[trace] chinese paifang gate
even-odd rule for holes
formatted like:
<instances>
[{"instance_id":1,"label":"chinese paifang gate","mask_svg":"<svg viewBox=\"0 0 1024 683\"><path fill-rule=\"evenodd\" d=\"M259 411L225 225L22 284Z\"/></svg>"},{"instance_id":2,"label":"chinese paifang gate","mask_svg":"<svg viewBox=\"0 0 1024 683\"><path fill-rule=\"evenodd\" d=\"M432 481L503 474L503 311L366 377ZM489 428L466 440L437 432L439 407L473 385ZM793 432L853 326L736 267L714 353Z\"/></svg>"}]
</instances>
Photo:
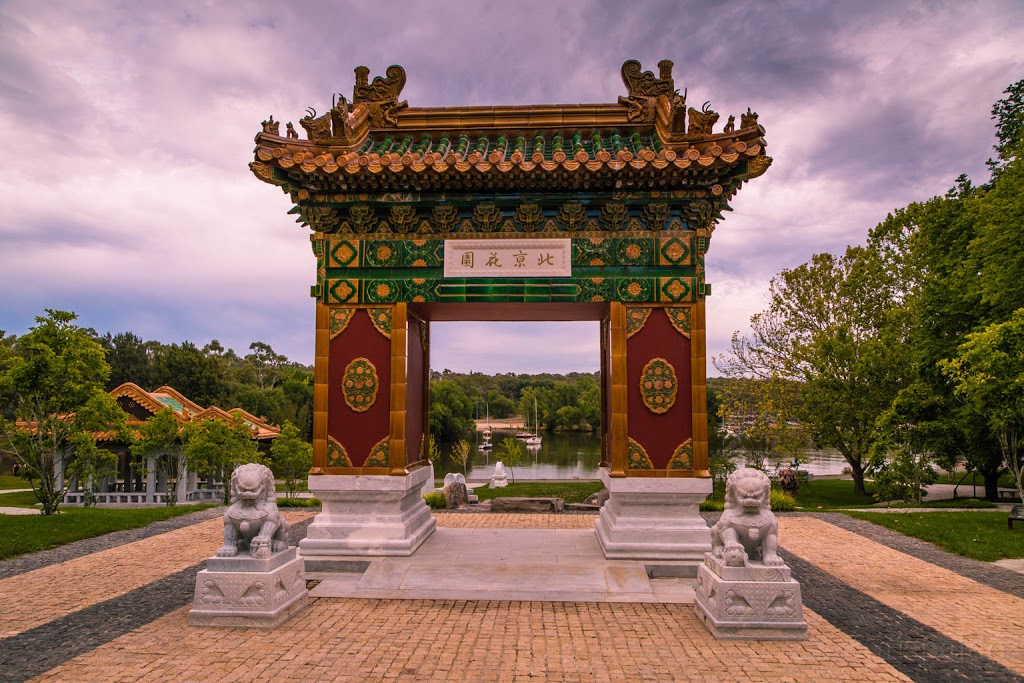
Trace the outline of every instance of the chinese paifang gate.
<instances>
[{"instance_id":1,"label":"chinese paifang gate","mask_svg":"<svg viewBox=\"0 0 1024 683\"><path fill-rule=\"evenodd\" d=\"M355 555L410 555L434 529L434 521L420 494L434 472L426 459L429 418L429 325L432 320L600 320L602 407L602 477L610 493L596 527L606 557L701 561L711 539L697 506L711 490L707 445L706 388L704 260L713 230L742 184L768 170L763 128L750 108L715 131L721 117L707 105L693 108L675 86L671 61L660 61L657 76L632 59L621 65L626 94L609 104L416 108L401 100L406 73L399 65L370 81L367 67L356 67L352 98L334 95L331 108L321 115L312 109L298 122L306 137L270 117L257 137L252 173L289 194L299 223L309 228L317 267L311 294L316 301L314 462L308 487L325 505L301 545L303 555L324 560Z\"/></svg>"}]
</instances>

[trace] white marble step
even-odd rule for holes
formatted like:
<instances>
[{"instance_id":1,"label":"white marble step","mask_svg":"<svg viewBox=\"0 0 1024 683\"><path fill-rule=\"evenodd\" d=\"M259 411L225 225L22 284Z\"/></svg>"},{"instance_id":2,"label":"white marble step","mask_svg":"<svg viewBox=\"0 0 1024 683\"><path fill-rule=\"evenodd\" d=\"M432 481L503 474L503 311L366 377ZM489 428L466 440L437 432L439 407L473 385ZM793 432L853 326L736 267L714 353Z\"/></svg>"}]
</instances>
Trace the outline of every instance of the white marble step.
<instances>
[{"instance_id":1,"label":"white marble step","mask_svg":"<svg viewBox=\"0 0 1024 683\"><path fill-rule=\"evenodd\" d=\"M311 598L342 598L616 602L693 603L695 579L665 578L650 579L644 562L605 560L593 532L589 530L483 529L440 529L436 531L412 557L373 559L364 573L328 573L307 575L322 580L310 593Z\"/></svg>"}]
</instances>

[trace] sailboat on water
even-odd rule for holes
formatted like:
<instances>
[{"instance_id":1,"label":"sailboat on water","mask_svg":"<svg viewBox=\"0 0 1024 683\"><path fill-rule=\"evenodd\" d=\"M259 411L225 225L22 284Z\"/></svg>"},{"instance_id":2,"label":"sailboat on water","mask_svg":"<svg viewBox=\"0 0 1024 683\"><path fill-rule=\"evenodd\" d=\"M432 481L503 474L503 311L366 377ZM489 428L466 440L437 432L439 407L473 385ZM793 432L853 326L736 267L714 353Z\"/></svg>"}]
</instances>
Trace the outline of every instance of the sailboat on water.
<instances>
[{"instance_id":1,"label":"sailboat on water","mask_svg":"<svg viewBox=\"0 0 1024 683\"><path fill-rule=\"evenodd\" d=\"M483 442L477 447L481 450L489 450L493 448L492 444L490 442L492 434L489 422L489 403L487 403L486 414L486 427L482 434L483 438Z\"/></svg>"},{"instance_id":2,"label":"sailboat on water","mask_svg":"<svg viewBox=\"0 0 1024 683\"><path fill-rule=\"evenodd\" d=\"M539 434L539 424L537 408L537 402L535 397L535 403L534 428L536 433L531 435L527 438L525 440L527 447L539 447L542 442L542 438Z\"/></svg>"}]
</instances>

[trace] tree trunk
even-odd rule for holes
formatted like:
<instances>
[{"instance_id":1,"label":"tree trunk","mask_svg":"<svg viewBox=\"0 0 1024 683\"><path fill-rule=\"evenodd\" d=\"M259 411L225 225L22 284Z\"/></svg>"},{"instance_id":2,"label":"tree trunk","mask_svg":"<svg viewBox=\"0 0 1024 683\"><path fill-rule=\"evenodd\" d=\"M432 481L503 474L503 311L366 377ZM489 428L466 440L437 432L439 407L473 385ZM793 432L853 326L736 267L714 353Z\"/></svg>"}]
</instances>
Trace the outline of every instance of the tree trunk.
<instances>
[{"instance_id":1,"label":"tree trunk","mask_svg":"<svg viewBox=\"0 0 1024 683\"><path fill-rule=\"evenodd\" d=\"M854 485L854 493L858 495L867 496L864 481L864 470L862 466L859 462L850 461L851 473Z\"/></svg>"},{"instance_id":2,"label":"tree trunk","mask_svg":"<svg viewBox=\"0 0 1024 683\"><path fill-rule=\"evenodd\" d=\"M994 471L996 472L986 471L981 472L984 480L985 496L986 499L994 502L998 500L998 482L1001 474L1001 470Z\"/></svg>"}]
</instances>

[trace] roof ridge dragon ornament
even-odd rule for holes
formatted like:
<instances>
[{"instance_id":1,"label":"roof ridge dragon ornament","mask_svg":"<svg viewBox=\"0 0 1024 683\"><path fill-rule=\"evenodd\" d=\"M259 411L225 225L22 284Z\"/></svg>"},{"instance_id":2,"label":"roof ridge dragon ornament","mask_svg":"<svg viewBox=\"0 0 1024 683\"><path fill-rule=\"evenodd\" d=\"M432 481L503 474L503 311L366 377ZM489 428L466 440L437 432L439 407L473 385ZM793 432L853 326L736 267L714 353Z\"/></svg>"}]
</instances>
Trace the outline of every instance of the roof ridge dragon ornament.
<instances>
[{"instance_id":1,"label":"roof ridge dragon ornament","mask_svg":"<svg viewBox=\"0 0 1024 683\"><path fill-rule=\"evenodd\" d=\"M353 91L353 103L365 103L368 108L370 121L374 127L397 127L395 115L399 111L408 107L408 102L398 100L406 81L406 71L399 65L390 65L385 72L385 77L375 77L372 82L368 82L369 68L365 66L359 66L355 68L356 81Z\"/></svg>"}]
</instances>

